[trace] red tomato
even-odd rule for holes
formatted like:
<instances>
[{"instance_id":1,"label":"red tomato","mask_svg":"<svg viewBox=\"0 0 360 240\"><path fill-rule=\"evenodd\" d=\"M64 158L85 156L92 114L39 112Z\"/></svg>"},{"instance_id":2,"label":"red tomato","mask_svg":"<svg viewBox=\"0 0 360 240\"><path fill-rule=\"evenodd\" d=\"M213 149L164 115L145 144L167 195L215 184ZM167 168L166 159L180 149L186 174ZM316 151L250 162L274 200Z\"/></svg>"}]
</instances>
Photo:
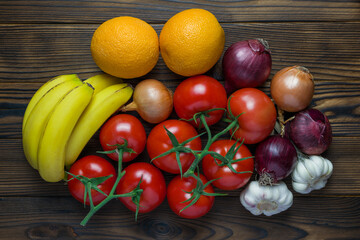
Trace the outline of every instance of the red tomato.
<instances>
[{"instance_id":1,"label":"red tomato","mask_svg":"<svg viewBox=\"0 0 360 240\"><path fill-rule=\"evenodd\" d=\"M240 174L234 173L227 165L219 166L222 162L217 159L215 160L211 155L206 155L202 161L203 172L207 179L210 180L220 178L212 183L212 185L220 189L227 190L233 190L238 189L242 187L251 179L252 173L244 173ZM237 142L233 140L217 140L210 146L209 151L213 151L218 153L223 156L225 156L233 145ZM247 171L253 171L254 167L254 162L253 157L242 161L231 163L232 167L238 172ZM252 155L248 148L243 144L242 144L236 153L233 159L234 160L247 157L251 157ZM241 143L236 143L237 148Z\"/></svg>"},{"instance_id":2,"label":"red tomato","mask_svg":"<svg viewBox=\"0 0 360 240\"><path fill-rule=\"evenodd\" d=\"M147 150L151 160L152 159L174 147L164 127L166 127L170 132L174 134L178 142L181 143L190 138L197 136L198 134L195 128L190 124L184 121L176 120L167 120L159 124L154 127L149 134L147 144ZM176 159L176 153L172 153L167 155L160 158L155 159L153 162L157 167L164 171L175 174L181 173ZM183 174L189 167L194 160L194 155L190 153L180 153L180 160ZM202 145L200 137L184 145L194 150L201 150Z\"/></svg>"},{"instance_id":3,"label":"red tomato","mask_svg":"<svg viewBox=\"0 0 360 240\"><path fill-rule=\"evenodd\" d=\"M175 91L173 100L175 111L180 118L185 119L191 119L196 113L216 108L226 108L227 101L227 97L225 89L220 82L213 78L208 76L202 75L191 77L186 79L179 84ZM210 112L208 117L206 117L206 121L209 126L215 124L222 118L224 111L219 110ZM192 121L193 126L199 126L199 121L196 122Z\"/></svg>"},{"instance_id":4,"label":"red tomato","mask_svg":"<svg viewBox=\"0 0 360 240\"><path fill-rule=\"evenodd\" d=\"M153 210L161 204L165 198L166 194L166 185L164 177L160 170L155 167L149 163L143 162L137 162L131 164L124 169L126 173L121 179L116 189L116 194L122 194L130 192L135 189L139 182L142 177L142 181L140 187L143 191L140 198L140 204L139 213L145 213L149 212ZM136 205L132 201L131 197L119 197L120 201L129 209L135 212L136 210Z\"/></svg>"},{"instance_id":5,"label":"red tomato","mask_svg":"<svg viewBox=\"0 0 360 240\"><path fill-rule=\"evenodd\" d=\"M146 133L144 128L141 122L135 117L131 115L127 114L118 114L109 119L102 127L99 135L101 145L104 151L114 150L117 147L111 147L107 145L123 144L125 138L128 142L128 147L134 150L137 153L133 153L125 152L123 155L123 162L128 162L132 160L140 154L144 150L146 143ZM118 161L118 153L112 153L107 155L112 159Z\"/></svg>"},{"instance_id":6,"label":"red tomato","mask_svg":"<svg viewBox=\"0 0 360 240\"><path fill-rule=\"evenodd\" d=\"M107 176L114 175L97 186L97 187L105 193L109 194L115 182L116 178L116 173L115 169L111 163L103 158L94 155L90 155L77 160L71 167L69 172L75 175L79 175L84 176L88 178L94 178ZM71 194L75 199L83 203L84 203L84 194L85 188L84 184L69 174L68 177L68 187ZM106 198L106 196L96 190L92 189L91 194L94 205L96 205ZM86 198L86 205L90 205L90 202L88 196Z\"/></svg>"},{"instance_id":7,"label":"red tomato","mask_svg":"<svg viewBox=\"0 0 360 240\"><path fill-rule=\"evenodd\" d=\"M196 186L196 179L192 177L185 178L178 175L170 181L167 190L167 197L168 203L173 212L180 216L184 218L193 219L203 216L210 211L214 203L214 196L208 196L202 195L196 203L181 212L179 211L187 206L191 202L182 202L188 200L192 195L186 192L192 191ZM209 184L203 191L210 193L214 193L213 187ZM200 177L203 183L203 184L207 184L207 180L204 175L200 174Z\"/></svg>"},{"instance_id":8,"label":"red tomato","mask_svg":"<svg viewBox=\"0 0 360 240\"><path fill-rule=\"evenodd\" d=\"M243 113L238 120L240 127L234 134L235 139L244 139L244 144L253 144L258 143L266 138L272 131L275 125L277 115L274 103L271 100L264 92L255 88L243 88L235 92L229 97L230 105L231 110L234 116L236 116Z\"/></svg>"}]
</instances>

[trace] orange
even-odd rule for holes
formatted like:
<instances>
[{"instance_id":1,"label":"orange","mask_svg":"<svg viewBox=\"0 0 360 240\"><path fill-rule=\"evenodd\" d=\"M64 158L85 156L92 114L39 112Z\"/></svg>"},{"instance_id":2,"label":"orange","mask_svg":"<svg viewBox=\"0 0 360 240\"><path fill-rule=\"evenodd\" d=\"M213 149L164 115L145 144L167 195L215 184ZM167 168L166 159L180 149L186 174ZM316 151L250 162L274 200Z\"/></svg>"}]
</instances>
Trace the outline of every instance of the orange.
<instances>
[{"instance_id":1,"label":"orange","mask_svg":"<svg viewBox=\"0 0 360 240\"><path fill-rule=\"evenodd\" d=\"M184 76L192 76L205 73L213 67L220 58L224 49L225 39L224 31L214 15L209 11L202 9L189 9L178 13L168 20L161 31L159 40L161 56L169 69L178 74Z\"/></svg>"},{"instance_id":2,"label":"orange","mask_svg":"<svg viewBox=\"0 0 360 240\"><path fill-rule=\"evenodd\" d=\"M121 78L127 78L125 79L141 77L151 71L157 63L159 56L159 44L158 35L151 25L140 19L123 15L122 17L117 17L106 21L97 28L93 35L91 43L91 52L94 61L100 69L109 74Z\"/></svg>"}]
</instances>

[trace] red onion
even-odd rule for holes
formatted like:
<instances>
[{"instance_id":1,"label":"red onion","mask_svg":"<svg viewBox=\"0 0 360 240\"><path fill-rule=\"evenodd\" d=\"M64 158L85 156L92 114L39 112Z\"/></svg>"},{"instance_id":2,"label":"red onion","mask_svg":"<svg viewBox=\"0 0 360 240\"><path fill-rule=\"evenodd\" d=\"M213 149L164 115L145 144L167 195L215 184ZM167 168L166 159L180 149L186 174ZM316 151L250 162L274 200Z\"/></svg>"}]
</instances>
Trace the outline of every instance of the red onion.
<instances>
[{"instance_id":1,"label":"red onion","mask_svg":"<svg viewBox=\"0 0 360 240\"><path fill-rule=\"evenodd\" d=\"M332 141L332 131L331 126L327 117L320 111L316 109L307 109L296 114L294 119L290 122L289 135L291 139L294 143L297 148L302 152L309 155L320 155L328 148Z\"/></svg>"},{"instance_id":2,"label":"red onion","mask_svg":"<svg viewBox=\"0 0 360 240\"><path fill-rule=\"evenodd\" d=\"M271 56L268 44L264 39L255 39L253 40L249 40L237 42L231 45L226 51L223 58L223 71L225 79L225 88L229 94L240 88L249 87L256 87L264 83L267 79L271 71L272 63Z\"/></svg>"},{"instance_id":3,"label":"red onion","mask_svg":"<svg viewBox=\"0 0 360 240\"><path fill-rule=\"evenodd\" d=\"M290 175L296 164L297 160L297 153L295 148L291 142L288 138L281 137L280 135L272 135L259 144L256 149L255 156L255 168L257 172L260 176L259 183L263 185L271 185L285 178Z\"/></svg>"}]
</instances>

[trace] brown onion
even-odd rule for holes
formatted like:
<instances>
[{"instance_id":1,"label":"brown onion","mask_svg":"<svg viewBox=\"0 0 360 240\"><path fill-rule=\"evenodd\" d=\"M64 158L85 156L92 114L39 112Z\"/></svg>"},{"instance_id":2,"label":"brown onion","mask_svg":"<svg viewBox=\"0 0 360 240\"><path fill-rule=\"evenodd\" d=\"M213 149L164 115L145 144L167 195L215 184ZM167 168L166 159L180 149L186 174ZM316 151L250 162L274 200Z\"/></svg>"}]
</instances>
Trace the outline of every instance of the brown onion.
<instances>
[{"instance_id":1,"label":"brown onion","mask_svg":"<svg viewBox=\"0 0 360 240\"><path fill-rule=\"evenodd\" d=\"M158 123L163 121L167 119L171 113L173 109L173 93L161 82L157 80L153 79L148 79L142 81L135 86L133 97L133 102L120 109L124 112L131 111L137 111L141 117L141 118L150 123Z\"/></svg>"},{"instance_id":2,"label":"brown onion","mask_svg":"<svg viewBox=\"0 0 360 240\"><path fill-rule=\"evenodd\" d=\"M300 66L294 66L290 67L287 67L283 69L276 73L271 81L270 89L272 98L280 109L289 112L297 112L302 110L309 106L313 97L314 91L314 84L313 77L309 71L309 70L304 67Z\"/></svg>"}]
</instances>

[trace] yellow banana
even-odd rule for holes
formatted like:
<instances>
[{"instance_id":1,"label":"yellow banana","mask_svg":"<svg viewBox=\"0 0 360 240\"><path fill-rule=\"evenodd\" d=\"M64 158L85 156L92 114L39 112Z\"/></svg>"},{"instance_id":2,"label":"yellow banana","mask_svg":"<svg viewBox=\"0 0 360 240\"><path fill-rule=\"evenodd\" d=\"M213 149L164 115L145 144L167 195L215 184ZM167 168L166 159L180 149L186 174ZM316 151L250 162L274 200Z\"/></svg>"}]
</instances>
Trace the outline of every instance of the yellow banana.
<instances>
[{"instance_id":1,"label":"yellow banana","mask_svg":"<svg viewBox=\"0 0 360 240\"><path fill-rule=\"evenodd\" d=\"M55 86L48 91L38 102L33 109L29 115L26 123L24 127L23 136L23 148L26 158L30 164L33 168L38 169L37 157L39 141L44 132L45 126L49 116L54 109L57 103L69 92L75 87L84 84L79 78L75 78L72 80L63 82Z\"/></svg>"},{"instance_id":2,"label":"yellow banana","mask_svg":"<svg viewBox=\"0 0 360 240\"><path fill-rule=\"evenodd\" d=\"M87 143L94 134L109 117L113 114L123 105L131 98L133 91L132 87L125 83L112 85L104 89L95 95L81 116L74 129L67 144L66 153L65 164L67 168L74 163Z\"/></svg>"},{"instance_id":3,"label":"yellow banana","mask_svg":"<svg viewBox=\"0 0 360 240\"><path fill-rule=\"evenodd\" d=\"M94 95L95 95L102 90L107 87L111 85L118 84L123 82L122 79L115 77L105 73L97 75L96 75L85 80L84 82L89 83L93 86L94 90Z\"/></svg>"},{"instance_id":4,"label":"yellow banana","mask_svg":"<svg viewBox=\"0 0 360 240\"><path fill-rule=\"evenodd\" d=\"M27 121L29 115L39 100L51 89L57 85L63 82L77 78L78 78L76 74L71 74L69 75L61 75L54 78L48 81L41 86L35 93L28 104L23 118L23 122L22 129L24 130L25 125Z\"/></svg>"},{"instance_id":5,"label":"yellow banana","mask_svg":"<svg viewBox=\"0 0 360 240\"><path fill-rule=\"evenodd\" d=\"M38 154L38 169L41 177L48 182L57 182L63 179L64 177L65 153L66 145L73 129L81 115L92 98L94 90L90 84L85 83L80 86L78 86L72 90L57 104L46 125L44 133L39 145Z\"/></svg>"}]
</instances>

